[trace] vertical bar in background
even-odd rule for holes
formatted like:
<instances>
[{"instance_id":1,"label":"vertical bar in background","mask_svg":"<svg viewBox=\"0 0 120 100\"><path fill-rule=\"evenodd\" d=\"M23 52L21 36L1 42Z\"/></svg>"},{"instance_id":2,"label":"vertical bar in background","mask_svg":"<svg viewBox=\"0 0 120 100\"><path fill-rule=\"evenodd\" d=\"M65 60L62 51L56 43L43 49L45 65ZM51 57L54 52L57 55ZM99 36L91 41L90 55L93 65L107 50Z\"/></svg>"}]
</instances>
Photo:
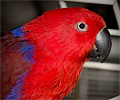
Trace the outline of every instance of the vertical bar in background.
<instances>
[{"instance_id":1,"label":"vertical bar in background","mask_svg":"<svg viewBox=\"0 0 120 100\"><path fill-rule=\"evenodd\" d=\"M79 96L80 95L79 90L79 85L80 87L79 83L80 85L80 79L78 79L75 89L75 100L79 100L80 99Z\"/></svg>"},{"instance_id":2,"label":"vertical bar in background","mask_svg":"<svg viewBox=\"0 0 120 100\"><path fill-rule=\"evenodd\" d=\"M59 1L60 8L67 8L67 5L64 1L60 0Z\"/></svg>"},{"instance_id":3,"label":"vertical bar in background","mask_svg":"<svg viewBox=\"0 0 120 100\"><path fill-rule=\"evenodd\" d=\"M120 31L120 11L119 6L117 0L115 0L113 6L113 8L117 22L119 29Z\"/></svg>"}]
</instances>

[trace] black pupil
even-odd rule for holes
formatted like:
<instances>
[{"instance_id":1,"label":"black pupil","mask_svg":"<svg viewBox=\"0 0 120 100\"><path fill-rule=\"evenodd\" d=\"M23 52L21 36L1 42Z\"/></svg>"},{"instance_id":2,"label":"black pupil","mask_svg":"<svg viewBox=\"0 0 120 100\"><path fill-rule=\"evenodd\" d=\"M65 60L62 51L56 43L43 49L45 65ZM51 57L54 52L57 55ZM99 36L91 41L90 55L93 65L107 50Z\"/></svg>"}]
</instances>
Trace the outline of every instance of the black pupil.
<instances>
[{"instance_id":1,"label":"black pupil","mask_svg":"<svg viewBox=\"0 0 120 100\"><path fill-rule=\"evenodd\" d=\"M78 26L82 29L84 29L85 28L85 24L82 23Z\"/></svg>"}]
</instances>

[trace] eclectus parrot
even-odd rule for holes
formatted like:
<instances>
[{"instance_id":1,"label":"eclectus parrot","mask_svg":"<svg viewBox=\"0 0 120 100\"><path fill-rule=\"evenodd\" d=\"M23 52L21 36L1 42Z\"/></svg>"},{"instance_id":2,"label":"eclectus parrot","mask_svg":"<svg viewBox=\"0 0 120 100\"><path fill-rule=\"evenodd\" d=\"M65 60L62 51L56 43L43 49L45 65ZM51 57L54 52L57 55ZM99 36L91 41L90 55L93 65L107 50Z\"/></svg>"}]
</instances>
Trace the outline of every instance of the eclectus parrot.
<instances>
[{"instance_id":1,"label":"eclectus parrot","mask_svg":"<svg viewBox=\"0 0 120 100\"><path fill-rule=\"evenodd\" d=\"M8 32L3 32L2 35L1 42L2 46L1 51L2 59L1 57L2 67L2 80L1 84L2 92L2 99L9 100L58 100L62 99L69 93L71 93L79 77L82 70L83 64L87 61L89 57L100 58L100 61L103 62L105 61L109 54L111 49L111 38L109 33L105 22L102 17L95 13L91 11L80 7L75 8L65 8L57 9L50 11L46 12L34 20L18 28Z\"/></svg>"}]
</instances>

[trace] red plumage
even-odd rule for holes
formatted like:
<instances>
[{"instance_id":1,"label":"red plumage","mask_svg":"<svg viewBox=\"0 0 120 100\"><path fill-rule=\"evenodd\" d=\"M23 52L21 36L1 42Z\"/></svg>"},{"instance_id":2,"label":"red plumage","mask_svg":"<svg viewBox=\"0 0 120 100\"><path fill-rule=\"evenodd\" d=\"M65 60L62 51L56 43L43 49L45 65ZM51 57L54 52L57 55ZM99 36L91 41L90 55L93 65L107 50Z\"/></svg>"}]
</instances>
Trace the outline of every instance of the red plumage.
<instances>
[{"instance_id":1,"label":"red plumage","mask_svg":"<svg viewBox=\"0 0 120 100\"><path fill-rule=\"evenodd\" d=\"M32 59L35 59L35 63L31 64L27 75L24 79L24 85L23 83L21 94L23 95L18 99L24 99L39 100L43 99L44 100L51 100L62 99L69 93L71 93L80 75L84 62L88 60L88 55L89 55L96 40L96 36L99 31L104 27L106 26L106 25L102 17L95 13L86 9L78 7L79 8L70 8L58 9L46 12L43 15L28 23L22 28L26 34L21 39L25 39L30 41L28 42L33 44L35 48L35 54ZM78 22L83 22L87 24L87 31L78 31L75 26Z\"/></svg>"}]
</instances>

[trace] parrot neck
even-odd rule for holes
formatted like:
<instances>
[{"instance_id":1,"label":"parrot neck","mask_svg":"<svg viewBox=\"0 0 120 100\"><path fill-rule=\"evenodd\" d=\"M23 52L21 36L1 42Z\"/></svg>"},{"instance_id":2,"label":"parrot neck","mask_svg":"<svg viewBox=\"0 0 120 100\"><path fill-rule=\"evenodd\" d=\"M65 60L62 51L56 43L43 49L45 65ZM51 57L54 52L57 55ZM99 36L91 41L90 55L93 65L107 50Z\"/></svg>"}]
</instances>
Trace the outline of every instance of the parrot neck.
<instances>
[{"instance_id":1,"label":"parrot neck","mask_svg":"<svg viewBox=\"0 0 120 100\"><path fill-rule=\"evenodd\" d=\"M43 60L41 61L45 63L40 64L42 63L39 62L38 64L37 62L33 65L32 69L29 73L25 79L24 83L25 83L23 87L22 87L24 91L23 94L24 95L23 99L27 99L30 98L35 100L36 99L42 99L46 100L51 99L49 100L61 99L65 97L68 93L71 93L78 79L84 63L84 61L74 63L69 61L63 61L59 59L59 61L54 61L57 59L50 59L46 62Z\"/></svg>"}]
</instances>

